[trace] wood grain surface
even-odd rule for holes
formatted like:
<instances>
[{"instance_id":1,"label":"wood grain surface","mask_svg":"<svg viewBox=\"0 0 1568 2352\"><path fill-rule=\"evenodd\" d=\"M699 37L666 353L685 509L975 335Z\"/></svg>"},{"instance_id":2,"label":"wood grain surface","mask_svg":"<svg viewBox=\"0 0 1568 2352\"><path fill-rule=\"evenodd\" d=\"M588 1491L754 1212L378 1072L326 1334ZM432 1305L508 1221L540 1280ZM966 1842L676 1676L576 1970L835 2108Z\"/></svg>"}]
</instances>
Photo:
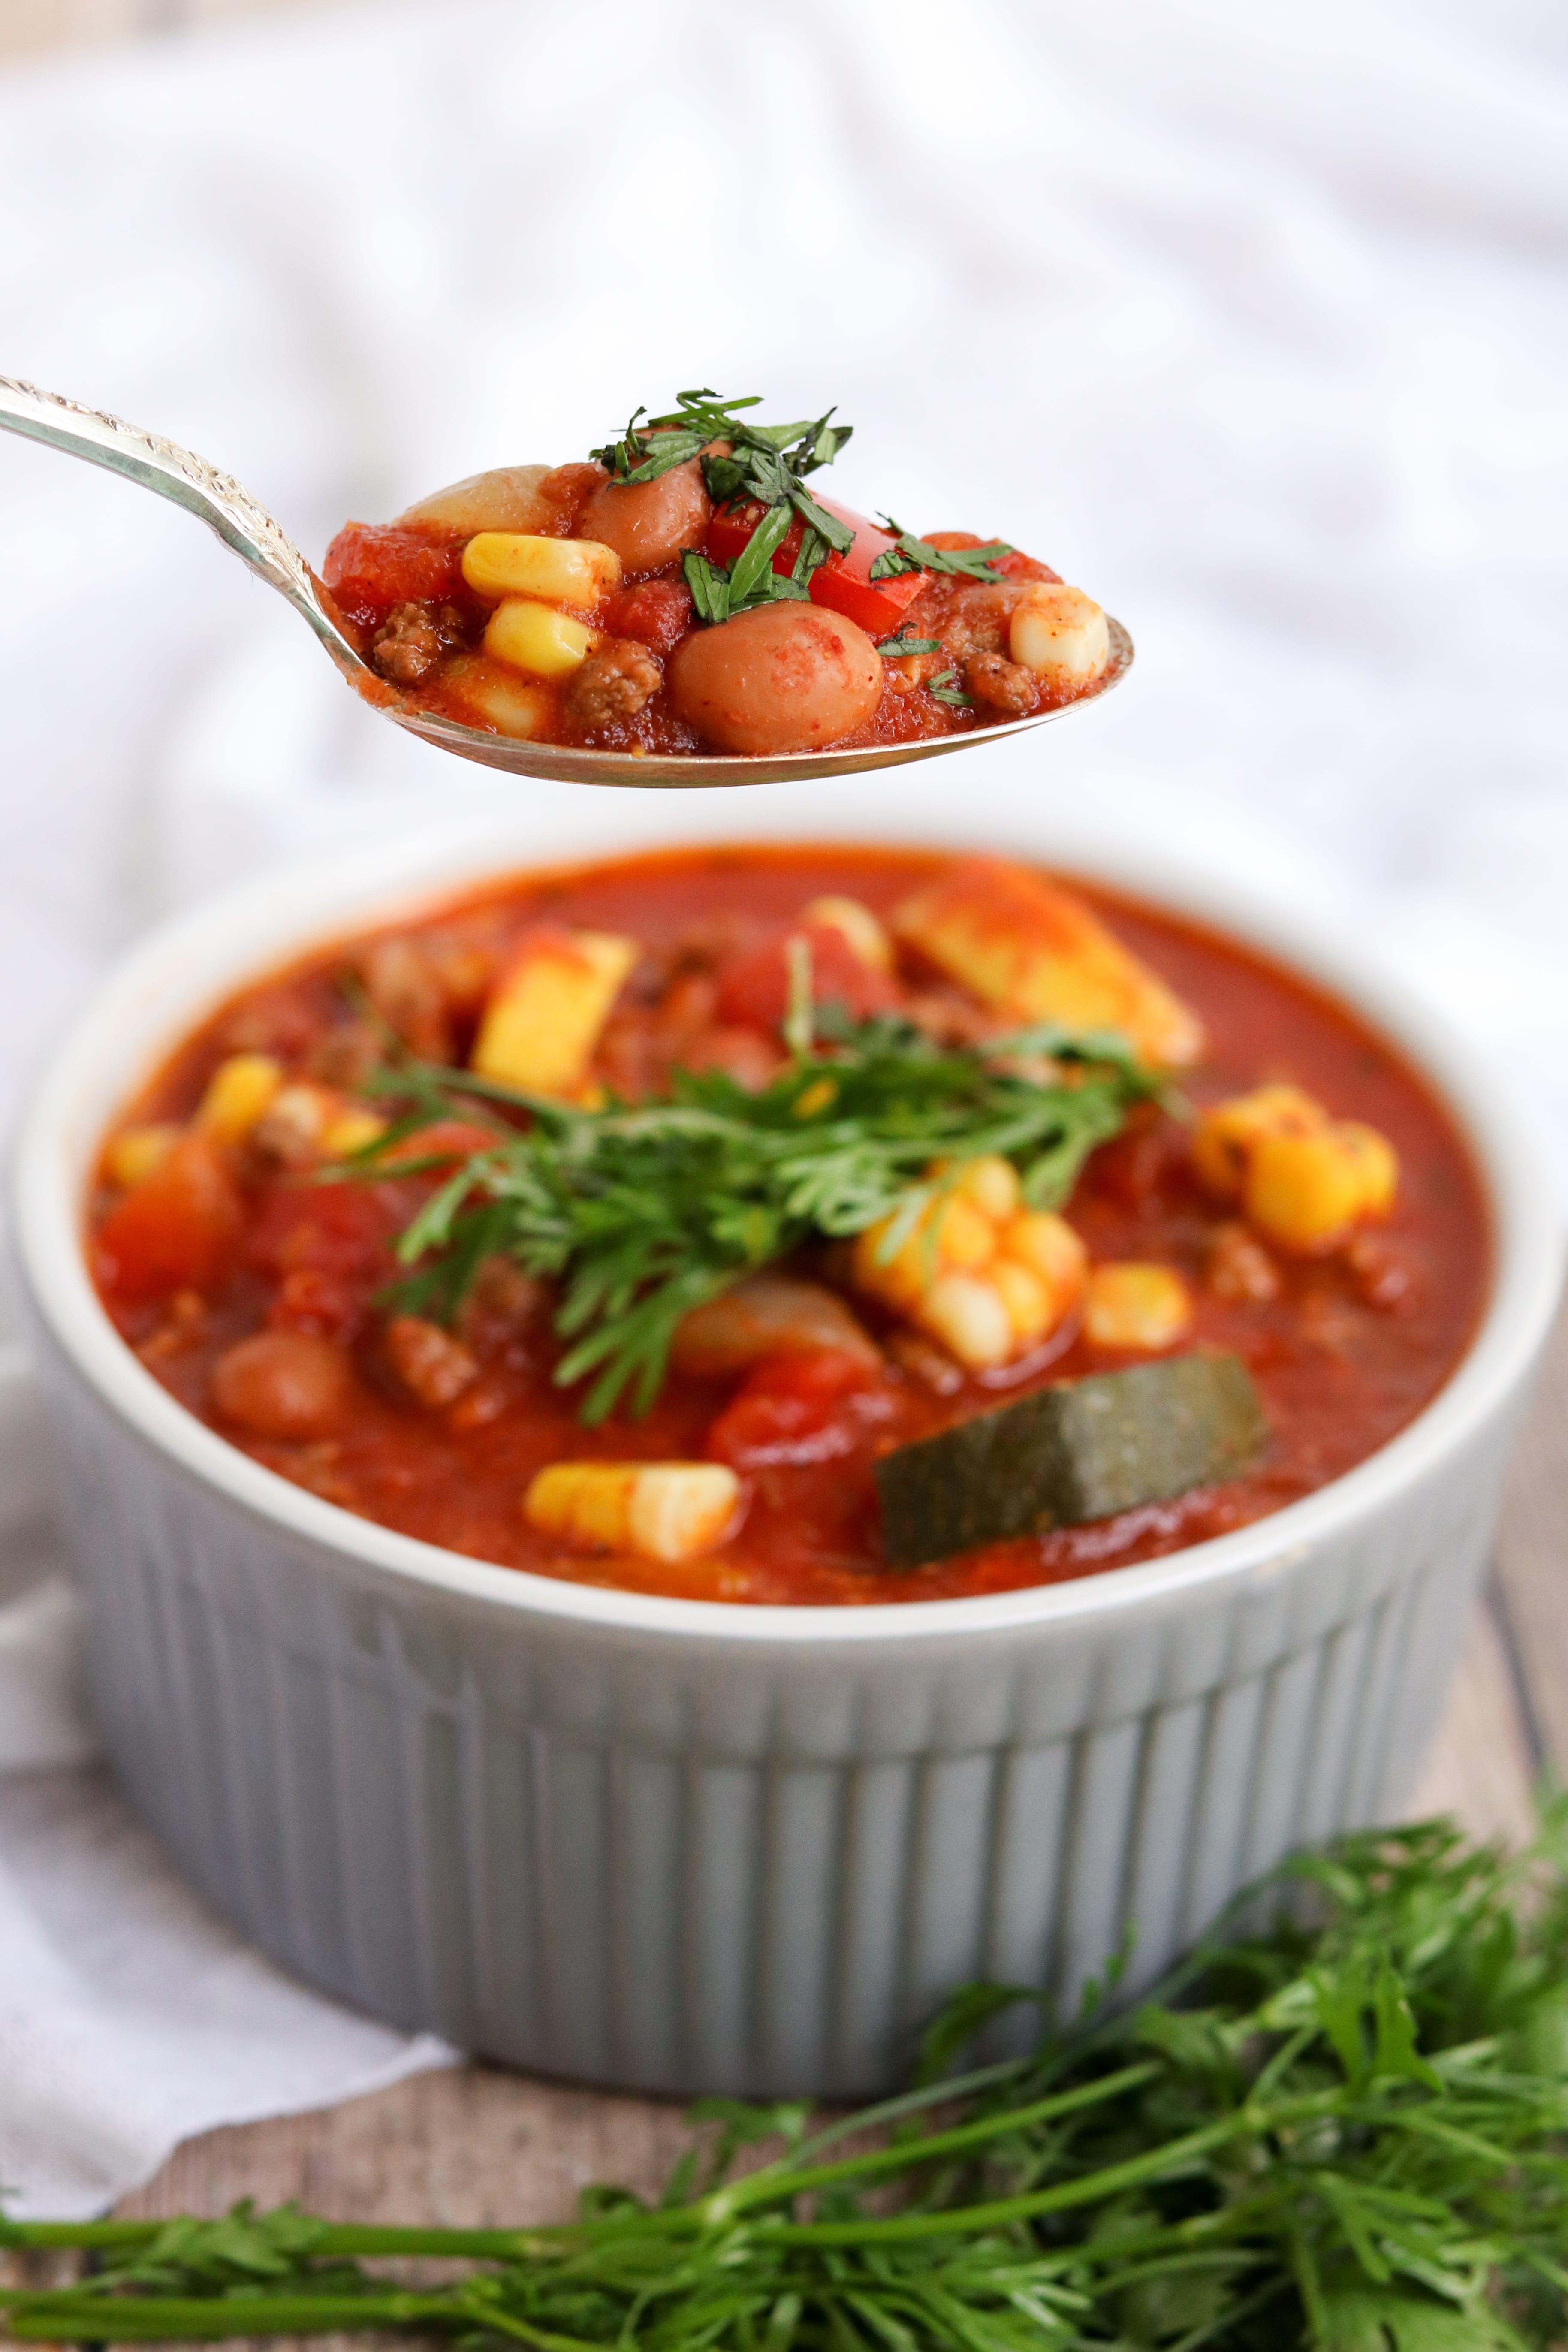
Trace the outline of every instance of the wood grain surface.
<instances>
[{"instance_id":1,"label":"wood grain surface","mask_svg":"<svg viewBox=\"0 0 1568 2352\"><path fill-rule=\"evenodd\" d=\"M336 2218L475 2226L568 2217L582 2185L611 2177L645 2190L658 2186L686 2139L680 2107L673 2103L606 2096L475 2066L424 2076L323 2112L211 2132L183 2146L151 2183L117 2209L128 2214L220 2211L246 2194L267 2205L290 2198ZM1494 1579L1473 1622L1441 1728L1409 1801L1412 1814L1452 1810L1476 1834L1518 1839L1530 1822L1531 1785L1543 1767L1568 1770L1568 1310L1560 1315L1543 1379L1512 1470L1498 1541Z\"/></svg>"}]
</instances>

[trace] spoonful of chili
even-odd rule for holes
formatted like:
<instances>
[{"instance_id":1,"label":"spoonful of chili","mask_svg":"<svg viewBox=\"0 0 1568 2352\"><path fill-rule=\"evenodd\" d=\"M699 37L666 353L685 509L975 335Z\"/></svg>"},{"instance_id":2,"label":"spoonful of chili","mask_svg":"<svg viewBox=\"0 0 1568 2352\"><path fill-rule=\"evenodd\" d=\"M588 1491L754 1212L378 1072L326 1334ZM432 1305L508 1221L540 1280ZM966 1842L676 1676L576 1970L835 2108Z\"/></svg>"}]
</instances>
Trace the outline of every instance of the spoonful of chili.
<instances>
[{"instance_id":1,"label":"spoonful of chili","mask_svg":"<svg viewBox=\"0 0 1568 2352\"><path fill-rule=\"evenodd\" d=\"M824 417L766 426L752 417L757 400L685 392L669 414L643 415L582 464L502 467L432 495L387 525L345 524L316 573L254 497L204 459L157 436L15 379L0 377L0 425L109 468L191 510L308 622L348 682L380 713L441 749L512 772L576 782L663 786L757 782L890 767L1039 725L1109 690L1131 665L1128 633L1081 591L1005 541L952 530L920 539L885 517L881 526L818 496L807 478L835 458L853 429Z\"/></svg>"}]
</instances>

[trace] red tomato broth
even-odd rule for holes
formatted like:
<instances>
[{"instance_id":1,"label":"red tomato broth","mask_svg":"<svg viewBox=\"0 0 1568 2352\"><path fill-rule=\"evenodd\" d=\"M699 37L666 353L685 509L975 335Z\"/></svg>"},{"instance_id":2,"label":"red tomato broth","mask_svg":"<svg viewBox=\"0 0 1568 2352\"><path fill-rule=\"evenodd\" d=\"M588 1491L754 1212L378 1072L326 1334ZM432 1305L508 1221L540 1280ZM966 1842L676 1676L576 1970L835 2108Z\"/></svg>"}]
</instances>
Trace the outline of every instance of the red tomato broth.
<instances>
[{"instance_id":1,"label":"red tomato broth","mask_svg":"<svg viewBox=\"0 0 1568 2352\"><path fill-rule=\"evenodd\" d=\"M1064 1580L1157 1557L1255 1520L1347 1471L1402 1429L1449 1378L1473 1334L1490 1281L1490 1242L1479 1179L1449 1117L1421 1078L1340 1003L1277 964L1196 925L1078 882L1073 885L1208 1024L1211 1052L1183 1088L1196 1104L1285 1077L1388 1136L1401 1160L1400 1198L1372 1248L1397 1297L1376 1305L1368 1274L1343 1255L1278 1260L1280 1291L1272 1301L1226 1300L1205 1286L1206 1256L1226 1212L1200 1191L1174 1122L1136 1113L1126 1134L1091 1157L1067 1212L1095 1258L1157 1259L1184 1274L1194 1298L1194 1324L1181 1347L1233 1349L1249 1364L1274 1434L1266 1458L1246 1476L1110 1519L997 1545L905 1574L880 1567L872 1471L875 1454L1045 1383L1136 1360L1090 1345L1069 1325L1031 1360L938 1395L898 1370L816 1380L772 1357L741 1380L670 1376L651 1413L586 1431L550 1372L561 1350L543 1315L487 1360L475 1389L447 1412L426 1410L396 1392L364 1339L378 1319L373 1296L395 1271L386 1247L434 1181L416 1177L344 1188L278 1181L253 1191L238 1265L199 1316L152 1307L102 1266L100 1290L118 1328L172 1395L256 1460L330 1500L397 1530L497 1564L608 1587L756 1603L882 1603L963 1597ZM238 1047L300 1054L346 1011L339 977L353 954L383 938L445 940L499 963L515 935L542 921L634 934L656 958L697 925L711 928L739 957L819 894L850 895L882 915L950 861L935 852L856 847L739 848L667 852L534 877L511 877L390 931L342 941L235 995L182 1045L130 1108L137 1120L188 1118L216 1063ZM677 1566L569 1552L523 1522L520 1499L533 1474L555 1459L697 1459L711 1454L741 1469L749 1500L739 1531L719 1553ZM267 1326L344 1336L359 1368L353 1412L330 1439L288 1444L226 1427L210 1403L213 1365L234 1340ZM873 1306L855 1301L879 1337L895 1327Z\"/></svg>"}]
</instances>

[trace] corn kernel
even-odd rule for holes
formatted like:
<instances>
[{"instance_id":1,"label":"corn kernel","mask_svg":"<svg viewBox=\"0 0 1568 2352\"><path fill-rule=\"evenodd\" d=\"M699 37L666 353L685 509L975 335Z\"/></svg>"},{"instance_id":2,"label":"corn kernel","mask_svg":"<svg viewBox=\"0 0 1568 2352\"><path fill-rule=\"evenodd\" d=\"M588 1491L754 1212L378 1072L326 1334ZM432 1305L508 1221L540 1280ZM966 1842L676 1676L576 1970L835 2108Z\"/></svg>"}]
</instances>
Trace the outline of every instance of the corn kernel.
<instances>
[{"instance_id":1,"label":"corn kernel","mask_svg":"<svg viewBox=\"0 0 1568 2352\"><path fill-rule=\"evenodd\" d=\"M1342 1147L1360 1166L1362 1183L1361 1215L1372 1217L1384 1217L1392 1211L1398 1185L1398 1159L1393 1146L1380 1131L1361 1122L1337 1122L1332 1130Z\"/></svg>"},{"instance_id":2,"label":"corn kernel","mask_svg":"<svg viewBox=\"0 0 1568 2352\"><path fill-rule=\"evenodd\" d=\"M483 645L486 654L540 677L548 678L570 674L581 666L595 643L593 633L580 621L549 604L520 597L509 597L495 608L484 631Z\"/></svg>"},{"instance_id":3,"label":"corn kernel","mask_svg":"<svg viewBox=\"0 0 1568 2352\"><path fill-rule=\"evenodd\" d=\"M837 1097L839 1090L837 1081L823 1076L806 1087L794 1103L792 1116L803 1119L809 1118L831 1107Z\"/></svg>"},{"instance_id":4,"label":"corn kernel","mask_svg":"<svg viewBox=\"0 0 1568 2352\"><path fill-rule=\"evenodd\" d=\"M954 1190L958 1197L971 1202L995 1223L1004 1223L1017 1213L1021 1200L1021 1183L1013 1163L999 1154L984 1154L961 1163L956 1172Z\"/></svg>"},{"instance_id":5,"label":"corn kernel","mask_svg":"<svg viewBox=\"0 0 1568 2352\"><path fill-rule=\"evenodd\" d=\"M932 1265L922 1217L890 1258L880 1255L892 1221L889 1216L862 1232L854 1242L850 1265L852 1282L858 1287L906 1312L918 1305Z\"/></svg>"},{"instance_id":6,"label":"corn kernel","mask_svg":"<svg viewBox=\"0 0 1568 2352\"><path fill-rule=\"evenodd\" d=\"M592 541L489 531L478 533L467 542L462 558L463 575L469 587L487 599L521 596L587 608L618 585L622 572L621 560L607 545Z\"/></svg>"},{"instance_id":7,"label":"corn kernel","mask_svg":"<svg viewBox=\"0 0 1568 2352\"><path fill-rule=\"evenodd\" d=\"M1239 1200L1244 1188L1248 1155L1258 1139L1268 1134L1310 1134L1327 1126L1327 1115L1321 1106L1299 1087L1287 1084L1270 1084L1218 1104L1200 1116L1192 1141L1192 1160L1196 1175L1206 1189L1222 1200Z\"/></svg>"},{"instance_id":8,"label":"corn kernel","mask_svg":"<svg viewBox=\"0 0 1568 2352\"><path fill-rule=\"evenodd\" d=\"M940 1203L935 1212L937 1264L944 1270L975 1271L986 1265L994 1255L997 1244L995 1227L991 1218L961 1193L955 1193Z\"/></svg>"},{"instance_id":9,"label":"corn kernel","mask_svg":"<svg viewBox=\"0 0 1568 2352\"><path fill-rule=\"evenodd\" d=\"M1045 1338L1058 1318L1052 1293L1040 1277L1015 1260L1000 1256L990 1267L987 1277L1001 1297L1016 1342L1026 1348Z\"/></svg>"},{"instance_id":10,"label":"corn kernel","mask_svg":"<svg viewBox=\"0 0 1568 2352\"><path fill-rule=\"evenodd\" d=\"M927 1205L892 1258L884 1259L879 1253L894 1219L887 1217L858 1237L853 1258L853 1277L859 1286L884 1298L889 1304L906 1310L914 1307L942 1271L977 1271L989 1263L996 1249L996 1231L991 1220L967 1200L956 1193Z\"/></svg>"},{"instance_id":11,"label":"corn kernel","mask_svg":"<svg viewBox=\"0 0 1568 2352\"><path fill-rule=\"evenodd\" d=\"M942 1275L922 1300L920 1319L960 1363L972 1370L990 1369L1006 1362L1015 1351L1015 1335L1006 1305L999 1289L988 1278L958 1272Z\"/></svg>"},{"instance_id":12,"label":"corn kernel","mask_svg":"<svg viewBox=\"0 0 1568 2352\"><path fill-rule=\"evenodd\" d=\"M1097 1265L1089 1274L1085 1294L1084 1333L1092 1344L1102 1348L1153 1353L1167 1349L1184 1335L1191 1324L1193 1308L1185 1285L1173 1269L1156 1264L1121 1262Z\"/></svg>"},{"instance_id":13,"label":"corn kernel","mask_svg":"<svg viewBox=\"0 0 1568 2352\"><path fill-rule=\"evenodd\" d=\"M1313 1254L1334 1248L1348 1236L1365 1202L1368 1176L1366 1156L1356 1143L1347 1145L1340 1129L1327 1126L1314 1134L1266 1134L1253 1145L1248 1160L1242 1205L1250 1222L1279 1247L1297 1254Z\"/></svg>"},{"instance_id":14,"label":"corn kernel","mask_svg":"<svg viewBox=\"0 0 1568 2352\"><path fill-rule=\"evenodd\" d=\"M1081 1238L1063 1218L1050 1212L1026 1212L1008 1223L1000 1239L1004 1255L1026 1268L1044 1283L1057 1303L1058 1316L1079 1295L1087 1269L1087 1253Z\"/></svg>"},{"instance_id":15,"label":"corn kernel","mask_svg":"<svg viewBox=\"0 0 1568 2352\"><path fill-rule=\"evenodd\" d=\"M387 1122L370 1111L357 1108L349 1108L331 1118L320 1136L321 1150L331 1159L343 1159L376 1141L386 1130Z\"/></svg>"},{"instance_id":16,"label":"corn kernel","mask_svg":"<svg viewBox=\"0 0 1568 2352\"><path fill-rule=\"evenodd\" d=\"M618 1549L626 1544L631 1495L638 1465L567 1462L551 1465L535 1475L525 1492L522 1509L529 1524L542 1532L587 1549Z\"/></svg>"},{"instance_id":17,"label":"corn kernel","mask_svg":"<svg viewBox=\"0 0 1568 2352\"><path fill-rule=\"evenodd\" d=\"M472 1056L472 1067L484 1076L530 1091L571 1096L581 1087L605 1017L639 953L635 940L609 934L542 927L526 937L489 992Z\"/></svg>"},{"instance_id":18,"label":"corn kernel","mask_svg":"<svg viewBox=\"0 0 1568 2352\"><path fill-rule=\"evenodd\" d=\"M451 659L442 675L442 688L462 719L514 740L531 740L551 717L551 698L537 683L528 681L511 666L489 660L480 655L467 655Z\"/></svg>"},{"instance_id":19,"label":"corn kernel","mask_svg":"<svg viewBox=\"0 0 1568 2352\"><path fill-rule=\"evenodd\" d=\"M104 1151L103 1172L110 1182L130 1190L165 1160L183 1131L177 1125L158 1123L127 1128L110 1139Z\"/></svg>"},{"instance_id":20,"label":"corn kernel","mask_svg":"<svg viewBox=\"0 0 1568 2352\"><path fill-rule=\"evenodd\" d=\"M220 1141L236 1142L243 1139L268 1108L283 1085L285 1072L274 1057L256 1052L233 1055L218 1065L208 1082L195 1114L198 1128Z\"/></svg>"},{"instance_id":21,"label":"corn kernel","mask_svg":"<svg viewBox=\"0 0 1568 2352\"><path fill-rule=\"evenodd\" d=\"M1009 648L1012 660L1026 667L1058 690L1069 690L1085 685L1106 669L1110 656L1109 627L1104 611L1083 592L1064 583L1032 583L1010 616Z\"/></svg>"},{"instance_id":22,"label":"corn kernel","mask_svg":"<svg viewBox=\"0 0 1568 2352\"><path fill-rule=\"evenodd\" d=\"M524 1496L523 1512L530 1524L543 1532L585 1549L626 1552L668 1563L692 1559L716 1548L730 1531L740 1498L740 1484L733 1471L723 1465L701 1463L613 1464L579 1462L551 1465L534 1476Z\"/></svg>"},{"instance_id":23,"label":"corn kernel","mask_svg":"<svg viewBox=\"0 0 1568 2352\"><path fill-rule=\"evenodd\" d=\"M837 930L861 962L882 974L890 974L895 964L891 942L881 922L862 902L848 897L830 894L812 899L801 911L806 924Z\"/></svg>"},{"instance_id":24,"label":"corn kernel","mask_svg":"<svg viewBox=\"0 0 1568 2352\"><path fill-rule=\"evenodd\" d=\"M640 1472L634 1484L628 1524L631 1549L639 1555L670 1562L694 1558L719 1546L731 1526L740 1496L740 1481L731 1468L715 1464L656 1465Z\"/></svg>"}]
</instances>

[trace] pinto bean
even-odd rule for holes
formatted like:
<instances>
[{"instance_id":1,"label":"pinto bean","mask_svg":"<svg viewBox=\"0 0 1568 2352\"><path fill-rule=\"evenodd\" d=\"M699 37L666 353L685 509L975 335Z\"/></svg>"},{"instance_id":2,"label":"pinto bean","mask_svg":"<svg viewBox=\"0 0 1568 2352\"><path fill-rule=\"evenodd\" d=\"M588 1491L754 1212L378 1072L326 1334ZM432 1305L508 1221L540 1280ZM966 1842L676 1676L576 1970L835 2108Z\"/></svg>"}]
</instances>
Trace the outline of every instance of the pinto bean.
<instances>
[{"instance_id":1,"label":"pinto bean","mask_svg":"<svg viewBox=\"0 0 1568 2352\"><path fill-rule=\"evenodd\" d=\"M606 481L594 492L584 509L578 525L579 534L611 547L628 572L650 572L673 562L682 550L701 544L712 507L695 458L647 482L633 484Z\"/></svg>"},{"instance_id":2,"label":"pinto bean","mask_svg":"<svg viewBox=\"0 0 1568 2352\"><path fill-rule=\"evenodd\" d=\"M343 1353L325 1338L297 1330L264 1330L236 1343L218 1359L213 1373L213 1399L221 1416L257 1435L287 1441L321 1437L336 1426L348 1404L353 1384L352 1370Z\"/></svg>"},{"instance_id":3,"label":"pinto bean","mask_svg":"<svg viewBox=\"0 0 1568 2352\"><path fill-rule=\"evenodd\" d=\"M764 755L816 748L837 740L868 720L879 701L883 662L867 634L840 614L804 603L769 604L687 636L670 657L667 673L675 709L705 740L724 751Z\"/></svg>"},{"instance_id":4,"label":"pinto bean","mask_svg":"<svg viewBox=\"0 0 1568 2352\"><path fill-rule=\"evenodd\" d=\"M416 502L398 519L399 524L465 539L481 531L535 532L551 529L553 509L540 489L549 478L551 470L541 464L497 468L463 479Z\"/></svg>"}]
</instances>

